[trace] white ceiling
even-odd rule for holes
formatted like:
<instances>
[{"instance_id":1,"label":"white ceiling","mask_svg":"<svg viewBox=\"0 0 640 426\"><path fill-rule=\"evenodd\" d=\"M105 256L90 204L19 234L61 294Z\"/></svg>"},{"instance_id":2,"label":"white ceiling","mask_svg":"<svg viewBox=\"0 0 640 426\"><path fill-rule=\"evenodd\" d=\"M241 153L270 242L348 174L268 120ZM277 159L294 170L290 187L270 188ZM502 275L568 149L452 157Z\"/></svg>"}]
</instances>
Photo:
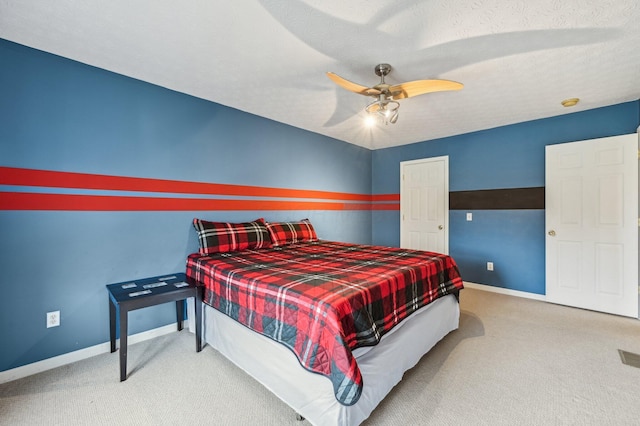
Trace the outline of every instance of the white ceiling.
<instances>
[{"instance_id":1,"label":"white ceiling","mask_svg":"<svg viewBox=\"0 0 640 426\"><path fill-rule=\"evenodd\" d=\"M640 99L640 2L636 0L462 0L437 1L327 0L322 2L289 0L188 0L0 0L0 37L15 42L324 135L371 149L401 145ZM462 91L433 93L402 100L397 124L366 129L362 109L372 99L343 90L326 77L325 72L330 70L349 80L369 87L379 82L373 66L384 61L394 67L386 82L393 84L419 79L440 78L462 82L465 86ZM561 107L561 99L579 97L582 101L574 108Z\"/></svg>"}]
</instances>

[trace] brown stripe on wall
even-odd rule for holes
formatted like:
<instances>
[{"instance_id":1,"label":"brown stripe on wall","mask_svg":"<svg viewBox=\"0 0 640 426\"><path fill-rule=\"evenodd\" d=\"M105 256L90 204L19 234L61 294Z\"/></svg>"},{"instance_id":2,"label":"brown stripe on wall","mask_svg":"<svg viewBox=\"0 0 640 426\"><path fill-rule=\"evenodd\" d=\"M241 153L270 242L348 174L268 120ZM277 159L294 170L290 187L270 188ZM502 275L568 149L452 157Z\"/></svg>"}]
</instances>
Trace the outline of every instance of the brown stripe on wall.
<instances>
[{"instance_id":1,"label":"brown stripe on wall","mask_svg":"<svg viewBox=\"0 0 640 426\"><path fill-rule=\"evenodd\" d=\"M545 208L545 187L533 187L529 188L522 188L500 189L449 192L449 206L450 210L478 210L541 209Z\"/></svg>"}]
</instances>

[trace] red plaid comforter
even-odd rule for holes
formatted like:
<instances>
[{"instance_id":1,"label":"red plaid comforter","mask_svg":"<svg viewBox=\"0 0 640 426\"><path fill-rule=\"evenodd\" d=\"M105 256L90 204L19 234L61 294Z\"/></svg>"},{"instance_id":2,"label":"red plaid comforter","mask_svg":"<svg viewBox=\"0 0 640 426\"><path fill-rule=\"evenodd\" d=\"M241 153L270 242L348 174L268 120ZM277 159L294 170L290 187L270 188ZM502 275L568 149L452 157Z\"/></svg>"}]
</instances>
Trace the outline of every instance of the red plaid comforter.
<instances>
[{"instance_id":1,"label":"red plaid comforter","mask_svg":"<svg viewBox=\"0 0 640 426\"><path fill-rule=\"evenodd\" d=\"M442 254L387 247L320 241L266 249L204 255L193 253L187 259L187 275L205 286L204 302L250 328L285 345L293 351L305 369L328 376L332 382L337 400L344 405L356 404L362 390L363 380L352 351L358 347L375 345L390 330L413 312L442 296L457 292L464 287L456 263L451 257Z\"/></svg>"}]
</instances>

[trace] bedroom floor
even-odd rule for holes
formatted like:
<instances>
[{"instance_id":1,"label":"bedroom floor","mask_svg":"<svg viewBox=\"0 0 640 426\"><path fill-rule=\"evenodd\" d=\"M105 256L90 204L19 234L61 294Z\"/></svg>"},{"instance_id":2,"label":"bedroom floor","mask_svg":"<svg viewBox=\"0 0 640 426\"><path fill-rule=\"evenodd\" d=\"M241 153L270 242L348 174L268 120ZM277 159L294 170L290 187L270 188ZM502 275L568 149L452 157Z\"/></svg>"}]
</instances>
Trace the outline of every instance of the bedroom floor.
<instances>
[{"instance_id":1,"label":"bedroom floor","mask_svg":"<svg viewBox=\"0 0 640 426\"><path fill-rule=\"evenodd\" d=\"M571 425L636 425L640 416L640 369L622 363L619 350L640 354L640 321L472 289L462 291L460 329L448 335L410 371L374 412L364 425ZM143 424L282 425L305 426L307 422L296 422L293 411L251 378L208 346L199 354L195 352L193 336L184 330L129 346L129 378L121 384L118 380L118 354L105 354L12 382L0 385L0 425L104 424L139 425Z\"/></svg>"}]
</instances>

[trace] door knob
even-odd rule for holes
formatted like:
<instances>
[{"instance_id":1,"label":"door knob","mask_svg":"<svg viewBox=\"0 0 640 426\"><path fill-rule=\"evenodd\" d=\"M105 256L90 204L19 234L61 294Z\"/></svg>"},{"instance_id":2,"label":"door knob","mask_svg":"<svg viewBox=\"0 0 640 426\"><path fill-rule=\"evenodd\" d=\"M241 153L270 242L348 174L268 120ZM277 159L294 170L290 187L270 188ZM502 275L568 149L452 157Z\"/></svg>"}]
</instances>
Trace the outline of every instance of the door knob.
<instances>
[{"instance_id":1,"label":"door knob","mask_svg":"<svg viewBox=\"0 0 640 426\"><path fill-rule=\"evenodd\" d=\"M548 235L553 237L554 235L555 237L556 233L554 230L550 230L548 233Z\"/></svg>"},{"instance_id":2,"label":"door knob","mask_svg":"<svg viewBox=\"0 0 640 426\"><path fill-rule=\"evenodd\" d=\"M443 225L439 225L438 228L440 230L444 229L443 228Z\"/></svg>"}]
</instances>

